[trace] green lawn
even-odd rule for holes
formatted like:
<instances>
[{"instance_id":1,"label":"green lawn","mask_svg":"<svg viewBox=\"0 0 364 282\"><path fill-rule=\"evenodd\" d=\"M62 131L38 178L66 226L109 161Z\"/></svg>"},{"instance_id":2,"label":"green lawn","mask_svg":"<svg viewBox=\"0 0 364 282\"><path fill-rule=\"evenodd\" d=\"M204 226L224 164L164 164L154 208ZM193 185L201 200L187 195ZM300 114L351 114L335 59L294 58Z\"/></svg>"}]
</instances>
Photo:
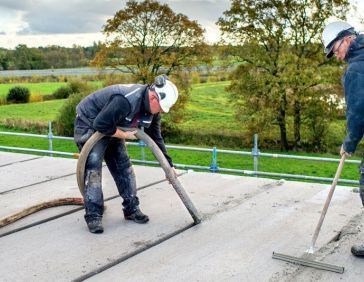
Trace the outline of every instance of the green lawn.
<instances>
[{"instance_id":1,"label":"green lawn","mask_svg":"<svg viewBox=\"0 0 364 282\"><path fill-rule=\"evenodd\" d=\"M63 86L66 86L68 84L65 82L44 82L42 83L18 83L4 84L0 84L0 97L5 97L8 93L9 89L13 87L18 86L25 87L29 89L31 94L46 95L52 94L53 93L59 88ZM98 87L102 87L102 82L100 81L92 81L89 83L97 85Z\"/></svg>"},{"instance_id":2,"label":"green lawn","mask_svg":"<svg viewBox=\"0 0 364 282\"><path fill-rule=\"evenodd\" d=\"M29 89L31 94L35 94L44 95L52 94L54 91L63 86L67 85L67 83L65 82L47 82L45 83L26 83L6 84L0 84L0 97L5 97L8 93L9 89L13 87L18 86L25 87Z\"/></svg>"},{"instance_id":3,"label":"green lawn","mask_svg":"<svg viewBox=\"0 0 364 282\"><path fill-rule=\"evenodd\" d=\"M229 101L229 94L225 89L229 84L231 82L225 81L224 82L220 82L197 84L193 85L191 99L188 104L186 112L187 116L180 128L184 130L194 129L211 130L215 130L215 128L222 128L236 132L240 132L241 130L234 120L233 117L234 112L230 102Z\"/></svg>"},{"instance_id":4,"label":"green lawn","mask_svg":"<svg viewBox=\"0 0 364 282\"><path fill-rule=\"evenodd\" d=\"M54 120L63 104L66 100L53 100L49 101L35 103L19 104L12 104L8 105L0 106L0 122L6 119L17 119L31 121L41 121L45 122Z\"/></svg>"}]
</instances>

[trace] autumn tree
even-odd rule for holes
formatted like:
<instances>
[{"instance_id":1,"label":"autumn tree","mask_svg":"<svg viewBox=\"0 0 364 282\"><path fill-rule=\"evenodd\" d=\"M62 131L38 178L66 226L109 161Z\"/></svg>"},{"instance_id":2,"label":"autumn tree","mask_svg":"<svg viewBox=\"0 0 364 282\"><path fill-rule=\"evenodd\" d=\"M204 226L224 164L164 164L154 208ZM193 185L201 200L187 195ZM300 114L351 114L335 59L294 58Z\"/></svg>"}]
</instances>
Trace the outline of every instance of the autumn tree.
<instances>
[{"instance_id":1,"label":"autumn tree","mask_svg":"<svg viewBox=\"0 0 364 282\"><path fill-rule=\"evenodd\" d=\"M294 125L294 147L300 146L301 134L302 110L310 105L317 86L326 79L320 72L319 67L324 65L321 45L319 45L320 36L326 20L332 16L344 15L348 4L347 0L238 0L232 0L230 9L224 12L223 16L219 19L218 24L225 37L236 45L240 45L239 57L242 63L236 71L230 89L236 102L237 113L252 129L271 132L272 127L279 125L281 149L287 150L290 148L288 140L288 123L289 115L293 115ZM327 99L315 99L316 102L323 102Z\"/></svg>"},{"instance_id":2,"label":"autumn tree","mask_svg":"<svg viewBox=\"0 0 364 282\"><path fill-rule=\"evenodd\" d=\"M103 30L108 39L100 52L98 52L94 63L99 66L109 65L115 68L125 68L130 72L134 74L136 78L144 83L150 82L153 77L162 72L168 75L182 67L186 67L194 65L202 61L200 59L206 59L206 46L203 35L204 31L198 23L189 19L186 15L174 13L167 4L161 4L157 1L151 0L146 0L142 2L131 0L126 3L125 9L118 11L113 18L108 20Z\"/></svg>"},{"instance_id":3,"label":"autumn tree","mask_svg":"<svg viewBox=\"0 0 364 282\"><path fill-rule=\"evenodd\" d=\"M151 83L156 75L162 73L173 76L176 83L180 90L180 98L177 105L172 112L172 117L181 116L184 104L189 94L189 86L184 77L183 70L196 65L203 61L209 61L209 56L208 47L204 41L204 31L196 21L191 20L186 16L180 13L176 14L167 4L162 4L157 1L151 0L147 0L140 2L132 0L126 2L126 7L115 14L113 18L109 19L104 27L103 31L107 37L107 41L101 48L93 62L94 65L100 67L110 66L118 70L130 72L134 75L135 81L139 81L143 83ZM175 113L179 110L179 114Z\"/></svg>"}]
</instances>

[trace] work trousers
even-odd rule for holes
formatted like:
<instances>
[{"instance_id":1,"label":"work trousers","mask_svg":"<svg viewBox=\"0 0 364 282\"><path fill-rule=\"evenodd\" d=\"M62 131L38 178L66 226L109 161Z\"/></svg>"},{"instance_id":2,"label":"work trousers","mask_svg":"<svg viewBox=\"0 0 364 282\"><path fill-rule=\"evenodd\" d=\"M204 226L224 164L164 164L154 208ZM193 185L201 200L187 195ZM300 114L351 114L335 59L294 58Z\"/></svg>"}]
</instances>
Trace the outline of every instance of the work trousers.
<instances>
[{"instance_id":1,"label":"work trousers","mask_svg":"<svg viewBox=\"0 0 364 282\"><path fill-rule=\"evenodd\" d=\"M360 173L360 185L359 189L360 197L362 201L363 207L364 205L364 157L363 155L363 159L360 165L359 171Z\"/></svg>"},{"instance_id":2,"label":"work trousers","mask_svg":"<svg viewBox=\"0 0 364 282\"><path fill-rule=\"evenodd\" d=\"M102 217L104 209L104 204L102 188L102 162L103 158L114 180L120 195L123 199L124 212L131 215L138 207L139 201L136 195L136 180L133 168L125 146L125 141L121 139L105 136L95 144L88 157L85 170L85 192L84 196L85 216L85 220L88 222L94 219ZM87 140L91 137L94 132L84 121L77 117L75 121L74 140L80 152Z\"/></svg>"}]
</instances>

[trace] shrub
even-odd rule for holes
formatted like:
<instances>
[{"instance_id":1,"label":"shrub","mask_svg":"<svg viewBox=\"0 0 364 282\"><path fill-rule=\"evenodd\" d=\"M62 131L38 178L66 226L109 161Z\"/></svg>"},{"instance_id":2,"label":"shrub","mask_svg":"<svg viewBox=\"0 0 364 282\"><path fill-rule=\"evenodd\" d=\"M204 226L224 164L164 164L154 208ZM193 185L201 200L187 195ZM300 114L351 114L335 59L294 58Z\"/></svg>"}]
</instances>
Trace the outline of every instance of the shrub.
<instances>
[{"instance_id":1,"label":"shrub","mask_svg":"<svg viewBox=\"0 0 364 282\"><path fill-rule=\"evenodd\" d=\"M56 119L55 124L55 130L58 135L67 136L73 136L74 124L74 120L76 116L76 107L79 102L85 97L89 94L95 91L95 87L91 87L91 86L85 83L80 83L82 91L79 93L75 93L71 94L60 110L60 112Z\"/></svg>"},{"instance_id":2,"label":"shrub","mask_svg":"<svg viewBox=\"0 0 364 282\"><path fill-rule=\"evenodd\" d=\"M43 96L40 94L33 94L33 92L30 96L30 98L29 102L31 103L38 102L42 102L43 100Z\"/></svg>"},{"instance_id":3,"label":"shrub","mask_svg":"<svg viewBox=\"0 0 364 282\"><path fill-rule=\"evenodd\" d=\"M190 76L191 80L191 84L196 84L200 82L200 78L199 73L195 71L196 72L192 72Z\"/></svg>"},{"instance_id":4,"label":"shrub","mask_svg":"<svg viewBox=\"0 0 364 282\"><path fill-rule=\"evenodd\" d=\"M11 88L8 93L6 98L7 102L12 103L28 103L29 101L30 96L30 92L28 88L16 86L12 88Z\"/></svg>"},{"instance_id":5,"label":"shrub","mask_svg":"<svg viewBox=\"0 0 364 282\"><path fill-rule=\"evenodd\" d=\"M88 93L75 93L70 96L65 103L61 109L59 114L56 119L55 124L55 129L58 135L65 136L73 136L74 126L74 122L76 115L76 108L77 104L81 101L83 97L87 96Z\"/></svg>"},{"instance_id":6,"label":"shrub","mask_svg":"<svg viewBox=\"0 0 364 282\"><path fill-rule=\"evenodd\" d=\"M133 79L131 75L129 74L120 74L116 75L108 75L103 79L104 81L103 85L106 87L107 86L113 85L116 84L124 84L133 83Z\"/></svg>"},{"instance_id":7,"label":"shrub","mask_svg":"<svg viewBox=\"0 0 364 282\"><path fill-rule=\"evenodd\" d=\"M51 95L55 98L53 99L65 99L67 98L73 93L71 88L68 86L63 86L59 88Z\"/></svg>"},{"instance_id":8,"label":"shrub","mask_svg":"<svg viewBox=\"0 0 364 282\"><path fill-rule=\"evenodd\" d=\"M207 83L208 81L208 75L205 75L201 74L200 77L200 83Z\"/></svg>"},{"instance_id":9,"label":"shrub","mask_svg":"<svg viewBox=\"0 0 364 282\"><path fill-rule=\"evenodd\" d=\"M80 80L73 80L68 83L68 87L71 89L72 93L81 93L81 92L89 90L90 88L87 82L83 82Z\"/></svg>"},{"instance_id":10,"label":"shrub","mask_svg":"<svg viewBox=\"0 0 364 282\"><path fill-rule=\"evenodd\" d=\"M77 81L73 81L69 82L67 86L63 86L59 88L53 93L51 97L47 97L47 99L50 98L52 98L48 100L55 99L64 99L68 98L71 94L83 92L83 91L88 89L88 87L87 83L85 83L75 80Z\"/></svg>"}]
</instances>

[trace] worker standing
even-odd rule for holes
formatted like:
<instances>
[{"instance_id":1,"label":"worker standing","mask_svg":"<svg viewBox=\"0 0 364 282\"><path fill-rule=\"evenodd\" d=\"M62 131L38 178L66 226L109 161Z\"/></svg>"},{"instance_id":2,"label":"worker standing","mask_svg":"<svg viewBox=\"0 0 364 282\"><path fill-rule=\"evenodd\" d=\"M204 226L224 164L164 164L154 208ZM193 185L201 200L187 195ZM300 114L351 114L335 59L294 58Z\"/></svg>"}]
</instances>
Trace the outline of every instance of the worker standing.
<instances>
[{"instance_id":1,"label":"worker standing","mask_svg":"<svg viewBox=\"0 0 364 282\"><path fill-rule=\"evenodd\" d=\"M358 144L362 139L364 132L364 35L360 34L348 23L341 21L337 21L327 25L324 29L322 35L322 39L325 49L326 58L330 58L334 55L339 60L345 61L348 66L342 78L342 80L347 108L346 109L347 133L346 137L341 147L340 154L341 156L345 155L349 156L354 153ZM360 196L364 206L364 159L360 166ZM354 245L351 250L352 254L356 256L364 257L364 245Z\"/></svg>"}]
</instances>

